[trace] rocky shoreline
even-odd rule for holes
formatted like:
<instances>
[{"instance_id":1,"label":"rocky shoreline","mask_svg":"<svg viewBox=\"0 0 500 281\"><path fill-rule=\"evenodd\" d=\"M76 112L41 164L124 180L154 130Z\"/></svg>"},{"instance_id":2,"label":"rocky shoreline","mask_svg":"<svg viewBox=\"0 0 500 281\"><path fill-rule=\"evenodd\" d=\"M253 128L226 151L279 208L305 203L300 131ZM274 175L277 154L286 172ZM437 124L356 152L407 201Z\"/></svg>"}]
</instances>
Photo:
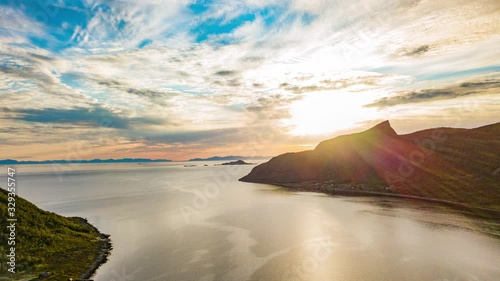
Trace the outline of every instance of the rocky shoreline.
<instances>
[{"instance_id":1,"label":"rocky shoreline","mask_svg":"<svg viewBox=\"0 0 500 281\"><path fill-rule=\"evenodd\" d=\"M490 219L498 220L500 217L500 210L475 206L461 202L457 202L435 198L401 194L391 192L389 188L378 186L374 189L373 185L361 184L346 184L324 185L312 182L303 182L301 183L269 183L290 191L301 192L313 192L322 193L330 195L352 197L389 197L402 199L423 201L436 204L445 205L454 209L464 211L472 215L477 218Z\"/></svg>"},{"instance_id":2,"label":"rocky shoreline","mask_svg":"<svg viewBox=\"0 0 500 281\"><path fill-rule=\"evenodd\" d=\"M79 217L72 217L79 221L83 224L89 226L99 238L99 245L100 243L99 251L95 257L93 262L88 268L85 273L82 274L81 279L88 279L94 275L100 266L107 262L109 254L111 254L112 246L110 235L106 234L100 232L96 227L89 223L87 219Z\"/></svg>"}]
</instances>

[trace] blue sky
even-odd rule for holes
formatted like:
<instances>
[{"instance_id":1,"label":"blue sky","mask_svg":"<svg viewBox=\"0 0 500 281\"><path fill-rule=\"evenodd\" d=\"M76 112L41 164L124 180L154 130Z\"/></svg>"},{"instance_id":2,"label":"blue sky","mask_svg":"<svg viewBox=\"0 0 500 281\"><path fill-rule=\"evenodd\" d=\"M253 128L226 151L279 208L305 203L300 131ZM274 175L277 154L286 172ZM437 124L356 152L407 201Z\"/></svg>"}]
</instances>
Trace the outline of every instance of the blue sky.
<instances>
[{"instance_id":1,"label":"blue sky","mask_svg":"<svg viewBox=\"0 0 500 281\"><path fill-rule=\"evenodd\" d=\"M0 0L0 94L3 100L0 110L0 140L4 149L0 158L49 159L71 157L86 159L96 157L142 157L184 159L225 154L246 154L269 155L309 148L319 141L340 134L358 131L386 119L391 119L395 128L402 133L433 126L471 127L499 121L497 116L500 63L500 23L500 4L493 0L456 1L366 0L361 1L291 0L198 0L109 1L91 0L26 1Z\"/></svg>"}]
</instances>

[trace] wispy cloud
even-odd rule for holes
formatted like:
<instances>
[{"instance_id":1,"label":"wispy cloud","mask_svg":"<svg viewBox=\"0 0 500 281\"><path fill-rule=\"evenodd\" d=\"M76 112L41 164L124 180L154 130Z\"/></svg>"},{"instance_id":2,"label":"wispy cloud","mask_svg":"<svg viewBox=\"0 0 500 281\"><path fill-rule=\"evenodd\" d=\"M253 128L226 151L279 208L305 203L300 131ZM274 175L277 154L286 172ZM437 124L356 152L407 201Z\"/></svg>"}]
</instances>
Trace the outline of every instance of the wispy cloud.
<instances>
[{"instance_id":1,"label":"wispy cloud","mask_svg":"<svg viewBox=\"0 0 500 281\"><path fill-rule=\"evenodd\" d=\"M23 135L34 134L32 128L46 124L67 126L76 138L86 138L76 131L92 134L94 121L104 118L113 120L114 126L108 133L123 141L125 150L150 145L157 150L174 148L187 153L202 148L209 152L224 143L233 145L251 138L251 134L263 129L280 133L281 144L275 144L276 150L283 149L284 142L296 143L288 135L297 126L307 128L307 124L291 124L310 120L306 117L329 107L299 115L296 110L312 100L317 104L332 102L343 103L356 113L335 104L336 112L320 113L325 120L323 132L332 132L343 116L364 116L359 124L367 124L378 117L371 112L378 108L380 116L398 106L470 97L491 97L498 88L493 80L476 80L481 76L499 72L500 4L494 0L396 1L364 0L360 2L313 0L177 1L171 0L135 1L124 0L60 1L52 0L26 5L21 1L0 1L0 93L3 99L0 118L11 123L4 128L22 128ZM69 142L61 127L53 131ZM459 80L467 80L474 84L455 84ZM492 121L489 115L480 120ZM12 137L0 135L6 141Z\"/></svg>"},{"instance_id":2,"label":"wispy cloud","mask_svg":"<svg viewBox=\"0 0 500 281\"><path fill-rule=\"evenodd\" d=\"M407 104L445 100L470 96L493 95L497 95L500 90L500 79L487 79L483 80L476 80L464 82L455 85L451 85L439 88L427 89L423 89L415 91L410 91L400 92L390 97L385 97L375 101L366 107L378 107L380 108Z\"/></svg>"},{"instance_id":3,"label":"wispy cloud","mask_svg":"<svg viewBox=\"0 0 500 281\"><path fill-rule=\"evenodd\" d=\"M4 116L2 119L13 120L18 120L26 122L43 123L50 123L67 124L75 126L92 127L98 128L103 127L122 129L126 129L135 126L148 125L152 124L159 125L163 122L150 118L121 116L118 112L114 112L111 110L100 106L96 106L92 108L81 108L81 107L65 109L50 108L38 109L16 109L0 108L0 110Z\"/></svg>"}]
</instances>

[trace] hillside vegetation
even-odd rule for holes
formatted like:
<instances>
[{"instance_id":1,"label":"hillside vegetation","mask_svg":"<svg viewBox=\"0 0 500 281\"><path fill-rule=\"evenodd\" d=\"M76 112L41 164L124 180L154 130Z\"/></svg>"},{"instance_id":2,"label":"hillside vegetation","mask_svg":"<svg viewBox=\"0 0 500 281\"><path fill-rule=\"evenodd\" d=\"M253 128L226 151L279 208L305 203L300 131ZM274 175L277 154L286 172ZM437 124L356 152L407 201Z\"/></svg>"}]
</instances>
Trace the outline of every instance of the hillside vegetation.
<instances>
[{"instance_id":1,"label":"hillside vegetation","mask_svg":"<svg viewBox=\"0 0 500 281\"><path fill-rule=\"evenodd\" d=\"M384 193L393 195L423 197L432 199L455 202L480 208L500 209L500 123L472 129L436 128L399 136L386 121L368 130L357 134L341 136L322 142L313 150L296 153L288 153L275 157L268 162L255 167L242 181L274 184L305 190L334 192Z\"/></svg>"},{"instance_id":2,"label":"hillside vegetation","mask_svg":"<svg viewBox=\"0 0 500 281\"><path fill-rule=\"evenodd\" d=\"M96 256L102 251L102 236L82 218L67 218L54 213L42 210L33 204L22 198L16 196L16 242L15 246L16 252L16 263L15 274L8 272L8 266L6 262L0 263L0 280L18 280L29 277L36 277L43 272L50 272L54 275L42 280L66 280L70 277L78 279L95 265ZM2 230L0 237L0 253L3 262L11 249L8 243L9 230L5 226L11 223L7 221L7 191L0 187L0 223Z\"/></svg>"}]
</instances>

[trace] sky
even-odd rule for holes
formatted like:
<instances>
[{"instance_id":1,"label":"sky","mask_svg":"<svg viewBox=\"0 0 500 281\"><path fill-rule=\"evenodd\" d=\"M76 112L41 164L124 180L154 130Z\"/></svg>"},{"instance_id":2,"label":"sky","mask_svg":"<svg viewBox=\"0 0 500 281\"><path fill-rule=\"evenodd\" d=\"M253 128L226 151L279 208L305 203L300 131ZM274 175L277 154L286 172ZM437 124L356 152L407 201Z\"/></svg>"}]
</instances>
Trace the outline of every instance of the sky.
<instances>
[{"instance_id":1,"label":"sky","mask_svg":"<svg viewBox=\"0 0 500 281\"><path fill-rule=\"evenodd\" d=\"M218 155L271 156L286 152L312 149L319 141L340 135L361 131L387 119L400 134L433 127L457 127L470 128L499 122L500 91L500 2L496 0L329 0L153 0L149 1L105 0L0 0L0 159L36 160L141 157L180 160Z\"/></svg>"}]
</instances>

